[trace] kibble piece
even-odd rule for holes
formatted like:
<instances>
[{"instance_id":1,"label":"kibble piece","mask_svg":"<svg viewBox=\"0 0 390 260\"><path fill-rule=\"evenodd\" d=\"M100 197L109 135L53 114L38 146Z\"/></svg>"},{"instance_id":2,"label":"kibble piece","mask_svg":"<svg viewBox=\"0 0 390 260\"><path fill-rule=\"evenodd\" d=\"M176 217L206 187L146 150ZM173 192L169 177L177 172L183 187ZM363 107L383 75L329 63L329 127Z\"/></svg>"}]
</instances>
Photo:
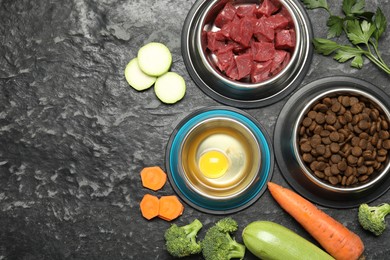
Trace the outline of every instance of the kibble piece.
<instances>
[{"instance_id":1,"label":"kibble piece","mask_svg":"<svg viewBox=\"0 0 390 260\"><path fill-rule=\"evenodd\" d=\"M301 145L300 147L303 152L310 152L312 148L312 147L310 143L311 142L306 142L302 144Z\"/></svg>"},{"instance_id":2,"label":"kibble piece","mask_svg":"<svg viewBox=\"0 0 390 260\"><path fill-rule=\"evenodd\" d=\"M317 113L317 114L315 118L315 122L319 124L323 124L325 121L325 115L321 112Z\"/></svg>"},{"instance_id":3,"label":"kibble piece","mask_svg":"<svg viewBox=\"0 0 390 260\"><path fill-rule=\"evenodd\" d=\"M315 118L317 114L317 112L312 110L308 112L307 116L312 119L316 119Z\"/></svg>"},{"instance_id":4,"label":"kibble piece","mask_svg":"<svg viewBox=\"0 0 390 260\"><path fill-rule=\"evenodd\" d=\"M335 185L339 183L339 179L337 177L333 176L330 176L332 177L328 177L330 178L328 179L331 184L334 185Z\"/></svg>"},{"instance_id":5,"label":"kibble piece","mask_svg":"<svg viewBox=\"0 0 390 260\"><path fill-rule=\"evenodd\" d=\"M384 130L381 130L379 133L379 138L384 139L389 139L390 135L388 131Z\"/></svg>"},{"instance_id":6,"label":"kibble piece","mask_svg":"<svg viewBox=\"0 0 390 260\"><path fill-rule=\"evenodd\" d=\"M390 148L390 140L388 139L384 141L383 140L382 146L383 148L389 150Z\"/></svg>"},{"instance_id":7,"label":"kibble piece","mask_svg":"<svg viewBox=\"0 0 390 260\"><path fill-rule=\"evenodd\" d=\"M329 138L330 136L330 140L334 142L338 142L340 137L338 132L337 131L333 131L335 132L330 133Z\"/></svg>"},{"instance_id":8,"label":"kibble piece","mask_svg":"<svg viewBox=\"0 0 390 260\"><path fill-rule=\"evenodd\" d=\"M302 156L303 161L305 161L307 163L311 163L313 160L313 156L309 153L304 153Z\"/></svg>"},{"instance_id":9,"label":"kibble piece","mask_svg":"<svg viewBox=\"0 0 390 260\"><path fill-rule=\"evenodd\" d=\"M388 152L386 149L379 149L377 152L378 155L381 156L386 156Z\"/></svg>"},{"instance_id":10,"label":"kibble piece","mask_svg":"<svg viewBox=\"0 0 390 260\"><path fill-rule=\"evenodd\" d=\"M335 113L339 112L340 108L341 110L341 105L338 101L334 103L331 108L332 112L336 112Z\"/></svg>"},{"instance_id":11,"label":"kibble piece","mask_svg":"<svg viewBox=\"0 0 390 260\"><path fill-rule=\"evenodd\" d=\"M320 132L320 136L323 137L328 137L330 135L330 131L328 130L323 130Z\"/></svg>"},{"instance_id":12,"label":"kibble piece","mask_svg":"<svg viewBox=\"0 0 390 260\"><path fill-rule=\"evenodd\" d=\"M356 114L361 113L364 107L363 103L359 102L357 103L356 103L352 105L350 110L352 114Z\"/></svg>"},{"instance_id":13,"label":"kibble piece","mask_svg":"<svg viewBox=\"0 0 390 260\"><path fill-rule=\"evenodd\" d=\"M327 97L325 97L322 101L327 107L331 107L334 102L333 102L331 98Z\"/></svg>"},{"instance_id":14,"label":"kibble piece","mask_svg":"<svg viewBox=\"0 0 390 260\"><path fill-rule=\"evenodd\" d=\"M348 163L351 165L355 165L357 163L358 159L358 158L352 155L349 155L347 158Z\"/></svg>"},{"instance_id":15,"label":"kibble piece","mask_svg":"<svg viewBox=\"0 0 390 260\"><path fill-rule=\"evenodd\" d=\"M338 154L333 154L331 157L331 162L335 164L339 163L342 159L340 155Z\"/></svg>"},{"instance_id":16,"label":"kibble piece","mask_svg":"<svg viewBox=\"0 0 390 260\"><path fill-rule=\"evenodd\" d=\"M335 114L333 113L329 114L327 114L326 117L326 123L331 125L335 123L337 119Z\"/></svg>"},{"instance_id":17,"label":"kibble piece","mask_svg":"<svg viewBox=\"0 0 390 260\"><path fill-rule=\"evenodd\" d=\"M361 176L357 179L361 182L367 181L366 180L370 177L367 175L363 175Z\"/></svg>"},{"instance_id":18,"label":"kibble piece","mask_svg":"<svg viewBox=\"0 0 390 260\"><path fill-rule=\"evenodd\" d=\"M363 165L364 166L359 167L357 170L358 175L362 175L367 173L368 172L368 168L367 167Z\"/></svg>"},{"instance_id":19,"label":"kibble piece","mask_svg":"<svg viewBox=\"0 0 390 260\"><path fill-rule=\"evenodd\" d=\"M340 173L340 169L339 171L338 166L337 164L332 164L330 169L332 174L332 175L336 175Z\"/></svg>"},{"instance_id":20,"label":"kibble piece","mask_svg":"<svg viewBox=\"0 0 390 260\"><path fill-rule=\"evenodd\" d=\"M321 145L319 145L315 148L318 155L324 155L325 153L325 149L326 151L325 146L326 145L319 144Z\"/></svg>"},{"instance_id":21,"label":"kibble piece","mask_svg":"<svg viewBox=\"0 0 390 260\"><path fill-rule=\"evenodd\" d=\"M362 131L363 129L363 131L368 129L369 127L370 129L370 125L369 122L365 120L361 120L358 124L358 126Z\"/></svg>"},{"instance_id":22,"label":"kibble piece","mask_svg":"<svg viewBox=\"0 0 390 260\"><path fill-rule=\"evenodd\" d=\"M341 101L342 105L346 107L350 106L350 100L349 96L343 96L341 99Z\"/></svg>"},{"instance_id":23,"label":"kibble piece","mask_svg":"<svg viewBox=\"0 0 390 260\"><path fill-rule=\"evenodd\" d=\"M361 150L363 149L358 146L354 146L352 149L352 155L357 157L361 156L363 151Z\"/></svg>"},{"instance_id":24,"label":"kibble piece","mask_svg":"<svg viewBox=\"0 0 390 260\"><path fill-rule=\"evenodd\" d=\"M314 171L314 174L319 178L323 179L325 176L325 174L321 171Z\"/></svg>"},{"instance_id":25,"label":"kibble piece","mask_svg":"<svg viewBox=\"0 0 390 260\"><path fill-rule=\"evenodd\" d=\"M327 164L323 162L318 162L316 165L315 169L319 171L324 171L324 170L327 166Z\"/></svg>"},{"instance_id":26,"label":"kibble piece","mask_svg":"<svg viewBox=\"0 0 390 260\"><path fill-rule=\"evenodd\" d=\"M330 147L330 151L333 153L338 153L340 150L340 145L337 143L331 143L329 147Z\"/></svg>"},{"instance_id":27,"label":"kibble piece","mask_svg":"<svg viewBox=\"0 0 390 260\"><path fill-rule=\"evenodd\" d=\"M345 172L347 169L348 165L346 161L344 160L343 160L337 164L338 169L343 172Z\"/></svg>"},{"instance_id":28,"label":"kibble piece","mask_svg":"<svg viewBox=\"0 0 390 260\"><path fill-rule=\"evenodd\" d=\"M383 130L388 130L389 129L389 125L387 120L383 120L382 119L381 124Z\"/></svg>"},{"instance_id":29,"label":"kibble piece","mask_svg":"<svg viewBox=\"0 0 390 260\"><path fill-rule=\"evenodd\" d=\"M309 127L312 123L312 119L308 117L305 117L303 121L302 120L302 125L305 127Z\"/></svg>"}]
</instances>

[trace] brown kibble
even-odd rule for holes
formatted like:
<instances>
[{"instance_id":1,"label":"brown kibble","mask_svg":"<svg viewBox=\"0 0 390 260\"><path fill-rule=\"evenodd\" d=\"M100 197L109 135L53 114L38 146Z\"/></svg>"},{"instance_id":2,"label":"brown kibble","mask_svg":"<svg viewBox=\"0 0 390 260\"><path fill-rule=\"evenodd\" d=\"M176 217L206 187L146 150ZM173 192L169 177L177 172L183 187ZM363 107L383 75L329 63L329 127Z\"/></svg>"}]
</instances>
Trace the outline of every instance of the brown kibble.
<instances>
[{"instance_id":1,"label":"brown kibble","mask_svg":"<svg viewBox=\"0 0 390 260\"><path fill-rule=\"evenodd\" d=\"M317 114L317 112L312 110L308 112L307 116L312 119L314 120Z\"/></svg>"},{"instance_id":2,"label":"brown kibble","mask_svg":"<svg viewBox=\"0 0 390 260\"><path fill-rule=\"evenodd\" d=\"M335 185L339 183L339 179L337 177L333 176L332 176L330 177L329 177L328 181L333 185Z\"/></svg>"},{"instance_id":3,"label":"brown kibble","mask_svg":"<svg viewBox=\"0 0 390 260\"><path fill-rule=\"evenodd\" d=\"M322 162L318 162L316 165L315 170L321 171L325 171L323 170L327 167L326 163Z\"/></svg>"},{"instance_id":4,"label":"brown kibble","mask_svg":"<svg viewBox=\"0 0 390 260\"><path fill-rule=\"evenodd\" d=\"M343 172L347 170L348 165L345 160L343 160L337 164L338 169Z\"/></svg>"},{"instance_id":5,"label":"brown kibble","mask_svg":"<svg viewBox=\"0 0 390 260\"><path fill-rule=\"evenodd\" d=\"M325 137L321 139L323 144L328 145L332 143L332 142L329 137Z\"/></svg>"},{"instance_id":6,"label":"brown kibble","mask_svg":"<svg viewBox=\"0 0 390 260\"><path fill-rule=\"evenodd\" d=\"M369 128L370 128L370 126L369 122L365 121L367 120L362 120L358 123L358 127L362 130L364 131L365 130Z\"/></svg>"},{"instance_id":7,"label":"brown kibble","mask_svg":"<svg viewBox=\"0 0 390 260\"><path fill-rule=\"evenodd\" d=\"M390 148L390 141L388 138L387 140L383 141L382 146L382 148L389 150Z\"/></svg>"},{"instance_id":8,"label":"brown kibble","mask_svg":"<svg viewBox=\"0 0 390 260\"><path fill-rule=\"evenodd\" d=\"M313 131L314 134L321 135L319 134L323 131L323 127L320 125L316 125L316 126Z\"/></svg>"},{"instance_id":9,"label":"brown kibble","mask_svg":"<svg viewBox=\"0 0 390 260\"><path fill-rule=\"evenodd\" d=\"M383 130L388 130L389 129L389 125L387 120L382 120L381 122L381 126Z\"/></svg>"},{"instance_id":10,"label":"brown kibble","mask_svg":"<svg viewBox=\"0 0 390 260\"><path fill-rule=\"evenodd\" d=\"M376 159L378 162L385 162L387 157L385 156L377 156Z\"/></svg>"},{"instance_id":11,"label":"brown kibble","mask_svg":"<svg viewBox=\"0 0 390 260\"><path fill-rule=\"evenodd\" d=\"M301 145L300 147L302 151L306 153L311 151L312 148L310 142L306 142L302 144Z\"/></svg>"},{"instance_id":12,"label":"brown kibble","mask_svg":"<svg viewBox=\"0 0 390 260\"><path fill-rule=\"evenodd\" d=\"M361 113L364 107L363 103L359 102L357 103L356 103L352 105L350 110L352 114L356 114Z\"/></svg>"},{"instance_id":13,"label":"brown kibble","mask_svg":"<svg viewBox=\"0 0 390 260\"><path fill-rule=\"evenodd\" d=\"M356 136L355 136L353 137L352 137L351 141L351 145L354 146L358 146L360 141L360 138Z\"/></svg>"},{"instance_id":14,"label":"brown kibble","mask_svg":"<svg viewBox=\"0 0 390 260\"><path fill-rule=\"evenodd\" d=\"M329 137L331 141L336 142L338 142L340 137L338 132L337 131L333 131L335 132L330 133Z\"/></svg>"},{"instance_id":15,"label":"brown kibble","mask_svg":"<svg viewBox=\"0 0 390 260\"><path fill-rule=\"evenodd\" d=\"M330 159L332 163L336 164L339 163L342 159L340 155L338 154L334 154L330 157L332 158Z\"/></svg>"},{"instance_id":16,"label":"brown kibble","mask_svg":"<svg viewBox=\"0 0 390 260\"><path fill-rule=\"evenodd\" d=\"M305 117L303 121L302 120L302 125L305 127L309 127L312 123L312 119L308 117Z\"/></svg>"},{"instance_id":17,"label":"brown kibble","mask_svg":"<svg viewBox=\"0 0 390 260\"><path fill-rule=\"evenodd\" d=\"M312 155L309 153L304 153L302 156L303 161L307 163L311 163L314 159Z\"/></svg>"},{"instance_id":18,"label":"brown kibble","mask_svg":"<svg viewBox=\"0 0 390 260\"><path fill-rule=\"evenodd\" d=\"M353 175L353 168L350 166L348 166L344 173L345 176L350 177L348 176Z\"/></svg>"},{"instance_id":19,"label":"brown kibble","mask_svg":"<svg viewBox=\"0 0 390 260\"><path fill-rule=\"evenodd\" d=\"M352 155L349 155L347 158L348 163L351 165L355 165L357 163L358 159L358 158Z\"/></svg>"},{"instance_id":20,"label":"brown kibble","mask_svg":"<svg viewBox=\"0 0 390 260\"><path fill-rule=\"evenodd\" d=\"M358 175L366 174L368 172L368 168L367 167L363 165L364 166L362 166L358 168L357 167L357 171Z\"/></svg>"},{"instance_id":21,"label":"brown kibble","mask_svg":"<svg viewBox=\"0 0 390 260\"><path fill-rule=\"evenodd\" d=\"M320 136L318 135L313 135L311 139L311 143L310 141L312 147L315 148L319 145L320 145L322 141Z\"/></svg>"},{"instance_id":22,"label":"brown kibble","mask_svg":"<svg viewBox=\"0 0 390 260\"><path fill-rule=\"evenodd\" d=\"M336 113L340 111L341 107L341 105L338 101L336 102L333 104L332 104L331 108L332 112Z\"/></svg>"},{"instance_id":23,"label":"brown kibble","mask_svg":"<svg viewBox=\"0 0 390 260\"><path fill-rule=\"evenodd\" d=\"M354 175L350 175L347 179L346 184L348 186L352 184L353 184L355 177Z\"/></svg>"},{"instance_id":24,"label":"brown kibble","mask_svg":"<svg viewBox=\"0 0 390 260\"><path fill-rule=\"evenodd\" d=\"M328 108L325 104L320 103L316 105L315 105L313 109L314 111L321 112L325 112L329 109Z\"/></svg>"},{"instance_id":25,"label":"brown kibble","mask_svg":"<svg viewBox=\"0 0 390 260\"><path fill-rule=\"evenodd\" d=\"M318 155L324 155L325 153L325 146L321 144L322 145L319 145L315 148Z\"/></svg>"},{"instance_id":26,"label":"brown kibble","mask_svg":"<svg viewBox=\"0 0 390 260\"><path fill-rule=\"evenodd\" d=\"M331 99L329 97L325 97L322 101L327 107L330 107L333 103Z\"/></svg>"},{"instance_id":27,"label":"brown kibble","mask_svg":"<svg viewBox=\"0 0 390 260\"><path fill-rule=\"evenodd\" d=\"M363 165L365 160L364 159L363 157L359 157L357 162L357 166L359 167Z\"/></svg>"},{"instance_id":28,"label":"brown kibble","mask_svg":"<svg viewBox=\"0 0 390 260\"><path fill-rule=\"evenodd\" d=\"M343 175L341 183L344 187L346 184L346 182L347 178L348 177L344 176Z\"/></svg>"},{"instance_id":29,"label":"brown kibble","mask_svg":"<svg viewBox=\"0 0 390 260\"><path fill-rule=\"evenodd\" d=\"M330 131L328 130L322 130L320 134L321 137L328 137L330 135Z\"/></svg>"},{"instance_id":30,"label":"brown kibble","mask_svg":"<svg viewBox=\"0 0 390 260\"><path fill-rule=\"evenodd\" d=\"M314 171L314 174L319 178L323 179L325 176L325 174L323 172L319 171Z\"/></svg>"},{"instance_id":31,"label":"brown kibble","mask_svg":"<svg viewBox=\"0 0 390 260\"><path fill-rule=\"evenodd\" d=\"M336 175L340 173L340 170L339 170L337 165L336 164L332 164L330 168L330 172L331 170L332 175Z\"/></svg>"},{"instance_id":32,"label":"brown kibble","mask_svg":"<svg viewBox=\"0 0 390 260\"><path fill-rule=\"evenodd\" d=\"M370 177L367 175L363 175L361 176L357 179L361 182L367 181L366 180Z\"/></svg>"},{"instance_id":33,"label":"brown kibble","mask_svg":"<svg viewBox=\"0 0 390 260\"><path fill-rule=\"evenodd\" d=\"M340 115L339 117L338 115L338 122L343 125L346 125L348 122L345 116L344 115Z\"/></svg>"},{"instance_id":34,"label":"brown kibble","mask_svg":"<svg viewBox=\"0 0 390 260\"><path fill-rule=\"evenodd\" d=\"M332 176L331 170L331 166L330 168L329 166L325 168L324 171L325 176L329 177Z\"/></svg>"},{"instance_id":35,"label":"brown kibble","mask_svg":"<svg viewBox=\"0 0 390 260\"><path fill-rule=\"evenodd\" d=\"M340 145L337 143L331 143L329 147L330 147L330 151L333 153L338 153L340 150Z\"/></svg>"},{"instance_id":36,"label":"brown kibble","mask_svg":"<svg viewBox=\"0 0 390 260\"><path fill-rule=\"evenodd\" d=\"M367 142L369 142L365 139L361 139L359 142L358 146L363 150L365 150L367 147Z\"/></svg>"},{"instance_id":37,"label":"brown kibble","mask_svg":"<svg viewBox=\"0 0 390 260\"><path fill-rule=\"evenodd\" d=\"M343 96L341 102L343 106L348 107L350 106L350 100L349 96Z\"/></svg>"},{"instance_id":38,"label":"brown kibble","mask_svg":"<svg viewBox=\"0 0 390 260\"><path fill-rule=\"evenodd\" d=\"M315 118L315 122L319 124L321 124L325 123L325 115L321 112L317 113L317 114Z\"/></svg>"},{"instance_id":39,"label":"brown kibble","mask_svg":"<svg viewBox=\"0 0 390 260\"><path fill-rule=\"evenodd\" d=\"M379 149L377 152L378 155L381 156L386 156L388 152L386 149Z\"/></svg>"},{"instance_id":40,"label":"brown kibble","mask_svg":"<svg viewBox=\"0 0 390 260\"><path fill-rule=\"evenodd\" d=\"M388 131L384 130L380 130L378 136L379 134L379 138L384 139L389 139L390 135Z\"/></svg>"},{"instance_id":41,"label":"brown kibble","mask_svg":"<svg viewBox=\"0 0 390 260\"><path fill-rule=\"evenodd\" d=\"M361 156L363 151L362 150L359 146L354 146L352 149L352 155L357 157Z\"/></svg>"},{"instance_id":42,"label":"brown kibble","mask_svg":"<svg viewBox=\"0 0 390 260\"><path fill-rule=\"evenodd\" d=\"M331 113L332 114L327 114L325 120L326 118L326 123L332 125L336 122L337 118L336 118L335 114Z\"/></svg>"}]
</instances>

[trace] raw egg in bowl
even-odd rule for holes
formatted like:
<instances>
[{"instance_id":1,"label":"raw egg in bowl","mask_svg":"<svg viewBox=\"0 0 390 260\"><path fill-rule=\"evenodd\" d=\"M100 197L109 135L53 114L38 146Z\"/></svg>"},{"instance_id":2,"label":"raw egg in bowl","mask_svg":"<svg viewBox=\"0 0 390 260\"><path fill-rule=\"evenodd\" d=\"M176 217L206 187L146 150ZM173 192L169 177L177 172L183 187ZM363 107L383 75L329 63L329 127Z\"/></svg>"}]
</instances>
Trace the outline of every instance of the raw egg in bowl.
<instances>
[{"instance_id":1,"label":"raw egg in bowl","mask_svg":"<svg viewBox=\"0 0 390 260\"><path fill-rule=\"evenodd\" d=\"M264 129L253 117L238 109L227 107L213 107L196 111L185 118L177 127L171 136L168 144L166 156L166 166L170 182L177 193L182 199L195 208L208 213L219 214L226 214L241 210L253 204L262 194L266 187L266 182L271 178L274 164L273 153L268 135Z\"/></svg>"}]
</instances>

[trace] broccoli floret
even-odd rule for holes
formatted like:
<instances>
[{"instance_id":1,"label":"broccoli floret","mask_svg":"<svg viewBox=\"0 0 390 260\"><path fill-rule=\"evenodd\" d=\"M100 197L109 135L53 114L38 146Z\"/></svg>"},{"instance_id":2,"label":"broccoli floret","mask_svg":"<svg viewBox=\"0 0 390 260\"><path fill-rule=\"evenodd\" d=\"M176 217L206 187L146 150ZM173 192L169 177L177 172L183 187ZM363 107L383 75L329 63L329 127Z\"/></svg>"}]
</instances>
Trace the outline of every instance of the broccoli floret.
<instances>
[{"instance_id":1,"label":"broccoli floret","mask_svg":"<svg viewBox=\"0 0 390 260\"><path fill-rule=\"evenodd\" d=\"M197 219L187 225L183 226L178 226L175 224L171 225L171 227L167 229L164 235L166 242L166 248L169 253L174 257L180 258L194 254L201 253L201 243L196 241L196 237L199 231L203 226L201 222Z\"/></svg>"},{"instance_id":2,"label":"broccoli floret","mask_svg":"<svg viewBox=\"0 0 390 260\"><path fill-rule=\"evenodd\" d=\"M224 218L219 221L207 231L203 240L202 241L202 252L205 260L228 260L234 258L238 258L243 259L245 252L245 246L237 242L231 237L231 233L237 230L238 228L237 222L231 218Z\"/></svg>"},{"instance_id":3,"label":"broccoli floret","mask_svg":"<svg viewBox=\"0 0 390 260\"><path fill-rule=\"evenodd\" d=\"M386 224L385 219L386 215L390 213L390 204L386 203L384 203L377 206L369 206L366 204L361 204L359 208L358 215L358 219L363 228L373 233L377 236L381 235L384 231L386 228Z\"/></svg>"}]
</instances>

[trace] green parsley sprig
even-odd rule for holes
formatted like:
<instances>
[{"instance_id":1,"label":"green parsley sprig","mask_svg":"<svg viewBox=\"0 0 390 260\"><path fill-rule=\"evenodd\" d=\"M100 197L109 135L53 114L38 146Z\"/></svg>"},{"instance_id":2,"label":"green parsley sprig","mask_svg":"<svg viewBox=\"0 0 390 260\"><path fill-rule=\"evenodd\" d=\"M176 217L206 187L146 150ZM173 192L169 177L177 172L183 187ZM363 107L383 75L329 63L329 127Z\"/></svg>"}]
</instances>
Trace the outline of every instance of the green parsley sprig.
<instances>
[{"instance_id":1,"label":"green parsley sprig","mask_svg":"<svg viewBox=\"0 0 390 260\"><path fill-rule=\"evenodd\" d=\"M379 39L385 31L387 26L387 20L379 6L375 13L371 12L365 10L365 0L343 0L342 5L343 16L339 16L333 15L326 0L301 0L308 9L314 9L321 8L327 11L329 17L326 24L328 28L327 38L313 38L314 47L317 52L326 56L333 55L334 59L342 63L351 60L351 66L360 69L363 65L363 57L366 57L386 73L390 75L390 69L381 56L379 49ZM344 32L351 44L349 45L340 44L331 39L342 35Z\"/></svg>"}]
</instances>

